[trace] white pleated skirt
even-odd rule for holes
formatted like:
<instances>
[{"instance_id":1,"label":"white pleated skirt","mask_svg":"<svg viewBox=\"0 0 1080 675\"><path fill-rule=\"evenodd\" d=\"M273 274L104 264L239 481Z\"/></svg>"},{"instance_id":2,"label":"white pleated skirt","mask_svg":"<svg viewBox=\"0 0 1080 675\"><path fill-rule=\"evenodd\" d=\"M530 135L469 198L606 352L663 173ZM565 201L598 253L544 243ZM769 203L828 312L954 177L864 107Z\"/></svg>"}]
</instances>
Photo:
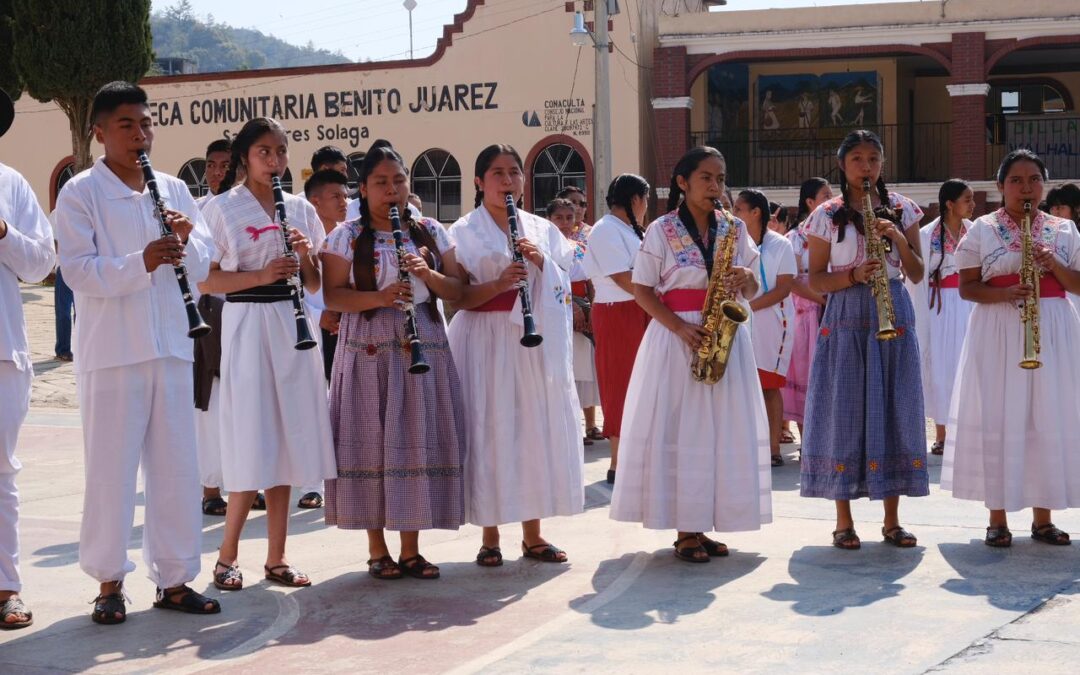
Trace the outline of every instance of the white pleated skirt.
<instances>
[{"instance_id":1,"label":"white pleated skirt","mask_svg":"<svg viewBox=\"0 0 1080 675\"><path fill-rule=\"evenodd\" d=\"M690 372L691 353L688 346L656 320L650 323L637 353L627 395L620 437L619 466L611 506L612 519L640 523L649 528L693 532L758 530L762 524L771 522L771 476L768 423L749 332L744 326L738 330L725 376L714 386L693 381ZM695 324L700 323L700 312L677 312L678 317Z\"/></svg>"},{"instance_id":2,"label":"white pleated skirt","mask_svg":"<svg viewBox=\"0 0 1080 675\"><path fill-rule=\"evenodd\" d=\"M584 507L583 466L583 441L579 423L580 408L574 387L571 363L546 364L544 347L525 348L519 344L523 328L510 322L508 312L458 311L446 331L462 387L466 422L465 495L467 520L474 525L485 526L581 513Z\"/></svg>"},{"instance_id":3,"label":"white pleated skirt","mask_svg":"<svg viewBox=\"0 0 1080 675\"><path fill-rule=\"evenodd\" d=\"M295 350L296 326L291 302L269 303L226 303L222 317L222 350L220 388L220 450L223 487L231 492L263 489L283 485L308 486L336 476L336 466L321 353L319 349Z\"/></svg>"},{"instance_id":4,"label":"white pleated skirt","mask_svg":"<svg viewBox=\"0 0 1080 675\"><path fill-rule=\"evenodd\" d=\"M983 502L990 509L1018 510L1030 507L1057 509L1080 506L1080 337L1080 317L1068 299L1047 297L1040 302L1041 369L1023 370L1018 365L1023 353L1023 332L1017 308L1010 303L978 304L972 310L951 405L941 480L942 489L951 490L956 498Z\"/></svg>"},{"instance_id":5,"label":"white pleated skirt","mask_svg":"<svg viewBox=\"0 0 1080 675\"><path fill-rule=\"evenodd\" d=\"M573 332L573 351L574 377L580 405L584 408L600 405L598 382L595 360L595 349L593 344L583 333Z\"/></svg>"},{"instance_id":6,"label":"white pleated skirt","mask_svg":"<svg viewBox=\"0 0 1080 675\"><path fill-rule=\"evenodd\" d=\"M960 298L957 288L942 288L941 295L942 307L939 315L937 306L922 313L927 323L925 334L927 344L921 345L922 353L924 398L926 415L934 420L935 424L945 425L948 420L951 398L967 327L973 304Z\"/></svg>"}]
</instances>

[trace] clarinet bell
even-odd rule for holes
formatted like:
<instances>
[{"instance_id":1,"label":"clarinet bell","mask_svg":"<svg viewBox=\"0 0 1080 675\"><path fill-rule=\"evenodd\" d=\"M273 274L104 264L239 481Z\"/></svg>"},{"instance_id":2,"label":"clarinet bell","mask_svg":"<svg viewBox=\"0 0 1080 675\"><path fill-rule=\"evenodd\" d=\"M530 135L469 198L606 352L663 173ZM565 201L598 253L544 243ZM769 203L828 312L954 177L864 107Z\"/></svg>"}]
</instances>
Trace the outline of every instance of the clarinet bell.
<instances>
[{"instance_id":1,"label":"clarinet bell","mask_svg":"<svg viewBox=\"0 0 1080 675\"><path fill-rule=\"evenodd\" d=\"M196 339L207 335L211 333L212 329L202 318L194 302L186 303L186 309L189 329L187 334L189 338Z\"/></svg>"},{"instance_id":2,"label":"clarinet bell","mask_svg":"<svg viewBox=\"0 0 1080 675\"><path fill-rule=\"evenodd\" d=\"M424 361L419 341L415 341L410 344L411 360L411 364L408 369L409 374L423 374L429 372L430 368L429 364Z\"/></svg>"},{"instance_id":3,"label":"clarinet bell","mask_svg":"<svg viewBox=\"0 0 1080 675\"><path fill-rule=\"evenodd\" d=\"M294 346L296 350L301 351L312 349L318 345L312 335L306 317L297 317L297 340Z\"/></svg>"},{"instance_id":4,"label":"clarinet bell","mask_svg":"<svg viewBox=\"0 0 1080 675\"><path fill-rule=\"evenodd\" d=\"M539 346L543 342L543 337L536 332L534 320L532 316L524 316L524 334L520 341L521 345L528 348Z\"/></svg>"}]
</instances>

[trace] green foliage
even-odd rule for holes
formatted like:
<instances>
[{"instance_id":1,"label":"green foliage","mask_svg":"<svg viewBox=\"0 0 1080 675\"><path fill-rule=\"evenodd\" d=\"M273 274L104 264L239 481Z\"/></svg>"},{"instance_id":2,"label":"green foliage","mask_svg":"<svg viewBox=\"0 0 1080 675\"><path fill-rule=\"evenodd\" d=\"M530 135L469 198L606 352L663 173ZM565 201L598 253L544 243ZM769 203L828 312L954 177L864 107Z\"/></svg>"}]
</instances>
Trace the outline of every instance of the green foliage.
<instances>
[{"instance_id":1,"label":"green foliage","mask_svg":"<svg viewBox=\"0 0 1080 675\"><path fill-rule=\"evenodd\" d=\"M22 80L15 67L14 60L14 42L12 14L12 0L0 0L0 89L6 92L13 100L17 100L22 93L23 85Z\"/></svg>"},{"instance_id":2,"label":"green foliage","mask_svg":"<svg viewBox=\"0 0 1080 675\"><path fill-rule=\"evenodd\" d=\"M186 58L196 63L199 73L343 63L351 62L339 52L332 52L312 46L298 47L250 28L234 28L215 21L211 15L201 19L195 16L187 0L183 0L161 12L155 12L150 19L155 51L158 56Z\"/></svg>"}]
</instances>

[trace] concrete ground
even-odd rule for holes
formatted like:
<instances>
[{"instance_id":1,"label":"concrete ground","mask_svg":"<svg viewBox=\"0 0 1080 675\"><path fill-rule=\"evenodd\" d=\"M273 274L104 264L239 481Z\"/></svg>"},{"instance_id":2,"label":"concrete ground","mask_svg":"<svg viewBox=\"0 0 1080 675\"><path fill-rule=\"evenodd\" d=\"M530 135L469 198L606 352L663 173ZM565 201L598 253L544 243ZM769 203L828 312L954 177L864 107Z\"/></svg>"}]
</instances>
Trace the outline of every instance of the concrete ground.
<instances>
[{"instance_id":1,"label":"concrete ground","mask_svg":"<svg viewBox=\"0 0 1080 675\"><path fill-rule=\"evenodd\" d=\"M289 558L315 580L309 589L287 590L259 580L265 548L265 514L253 514L240 551L247 587L239 593L219 593L209 582L224 519L204 518L203 571L193 586L223 601L220 616L198 617L152 609L153 589L140 560L142 506L138 510L129 548L139 568L126 584L131 600L127 624L110 628L93 624L88 617L97 586L77 568L82 484L81 434L68 365L51 367L51 293L35 286L24 293L39 372L32 411L20 439L24 595L37 616L33 628L0 634L0 673L101 672L344 672L474 673L565 672L839 672L918 673L930 671L1076 673L1080 649L1080 545L1058 548L1037 544L1025 536L1031 513L1010 514L1016 540L1011 550L992 550L981 543L986 515L980 504L956 501L936 487L941 459L932 457L932 495L902 501L902 520L919 538L919 547L901 551L878 542L882 506L864 501L854 505L863 550L849 553L829 546L834 513L830 502L799 498L794 446L786 447L789 463L774 472L774 522L758 532L723 535L732 556L703 565L682 564L671 555L672 534L608 520L607 443L598 443L586 451L586 513L544 522L545 535L569 552L570 564L554 565L518 559L516 527L503 528L505 567L485 570L472 562L481 539L477 527L423 535L423 554L443 568L441 581L378 581L365 574L365 535L325 527L321 511L296 510L290 523ZM1056 515L1059 526L1080 536L1080 510Z\"/></svg>"}]
</instances>

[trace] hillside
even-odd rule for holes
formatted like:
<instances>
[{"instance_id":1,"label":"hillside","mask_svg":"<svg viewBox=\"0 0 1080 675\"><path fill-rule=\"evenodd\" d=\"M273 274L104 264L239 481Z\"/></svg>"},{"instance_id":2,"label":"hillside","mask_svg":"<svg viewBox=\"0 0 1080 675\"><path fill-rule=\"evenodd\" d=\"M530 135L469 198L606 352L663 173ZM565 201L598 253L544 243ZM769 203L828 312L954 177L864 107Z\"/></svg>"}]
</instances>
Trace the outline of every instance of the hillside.
<instances>
[{"instance_id":1,"label":"hillside","mask_svg":"<svg viewBox=\"0 0 1080 675\"><path fill-rule=\"evenodd\" d=\"M352 62L339 52L317 49L312 44L300 48L251 28L236 28L215 22L212 16L196 17L186 0L182 1L161 12L151 14L151 27L156 58L180 57L195 61L199 72L210 72L347 63Z\"/></svg>"}]
</instances>

